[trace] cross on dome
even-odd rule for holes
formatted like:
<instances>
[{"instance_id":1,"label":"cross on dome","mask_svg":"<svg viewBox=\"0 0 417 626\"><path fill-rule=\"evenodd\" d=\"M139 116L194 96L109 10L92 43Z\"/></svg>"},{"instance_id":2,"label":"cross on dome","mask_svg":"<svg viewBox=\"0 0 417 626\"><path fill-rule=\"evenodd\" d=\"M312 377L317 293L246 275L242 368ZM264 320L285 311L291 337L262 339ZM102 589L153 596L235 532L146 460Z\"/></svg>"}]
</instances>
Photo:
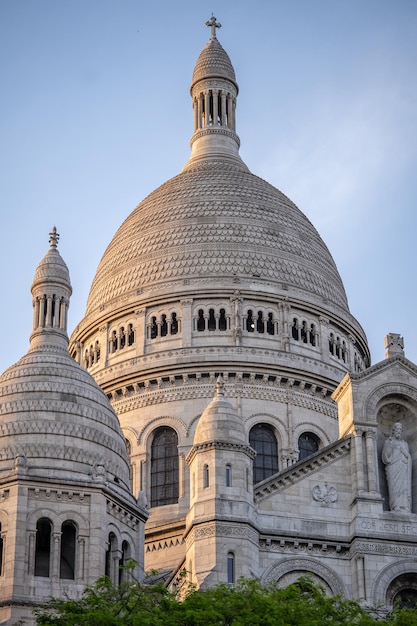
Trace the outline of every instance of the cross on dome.
<instances>
[{"instance_id":1,"label":"cross on dome","mask_svg":"<svg viewBox=\"0 0 417 626\"><path fill-rule=\"evenodd\" d=\"M49 241L51 248L56 248L59 240L59 234L58 234L55 226L54 226L51 232L50 234L49 232Z\"/></svg>"},{"instance_id":2,"label":"cross on dome","mask_svg":"<svg viewBox=\"0 0 417 626\"><path fill-rule=\"evenodd\" d=\"M210 27L211 29L211 38L216 38L216 28L220 28L221 26L221 24L217 22L216 21L216 17L212 14L211 19L206 22L206 26Z\"/></svg>"}]
</instances>

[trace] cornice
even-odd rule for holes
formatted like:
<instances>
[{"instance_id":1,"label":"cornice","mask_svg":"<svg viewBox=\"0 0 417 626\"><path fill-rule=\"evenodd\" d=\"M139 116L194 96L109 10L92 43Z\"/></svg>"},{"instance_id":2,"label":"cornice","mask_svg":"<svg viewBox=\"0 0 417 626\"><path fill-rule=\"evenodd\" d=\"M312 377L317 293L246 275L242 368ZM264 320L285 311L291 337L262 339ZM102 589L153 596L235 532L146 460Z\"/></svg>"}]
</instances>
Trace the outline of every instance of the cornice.
<instances>
[{"instance_id":1,"label":"cornice","mask_svg":"<svg viewBox=\"0 0 417 626\"><path fill-rule=\"evenodd\" d=\"M350 435L320 450L314 455L305 460L296 463L273 477L262 482L255 486L254 492L255 502L257 503L277 493L282 491L310 475L323 469L323 467L350 453L351 437Z\"/></svg>"}]
</instances>

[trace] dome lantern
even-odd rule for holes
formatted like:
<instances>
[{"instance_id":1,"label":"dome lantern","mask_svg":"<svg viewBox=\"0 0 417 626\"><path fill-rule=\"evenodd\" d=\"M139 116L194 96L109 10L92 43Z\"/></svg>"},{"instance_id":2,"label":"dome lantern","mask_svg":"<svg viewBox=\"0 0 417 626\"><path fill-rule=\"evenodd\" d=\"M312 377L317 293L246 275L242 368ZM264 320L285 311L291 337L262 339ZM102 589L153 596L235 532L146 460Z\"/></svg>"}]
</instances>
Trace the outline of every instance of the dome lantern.
<instances>
[{"instance_id":1,"label":"dome lantern","mask_svg":"<svg viewBox=\"0 0 417 626\"><path fill-rule=\"evenodd\" d=\"M194 70L190 91L192 99L194 115L194 131L189 144L193 153L184 168L185 171L202 159L215 159L230 160L246 171L248 169L239 156L240 139L236 133L236 117L235 113L238 90L234 69L228 55L219 42L216 36L216 29L222 27L213 15L205 24L211 28L211 35L209 40L197 60Z\"/></svg>"}]
</instances>

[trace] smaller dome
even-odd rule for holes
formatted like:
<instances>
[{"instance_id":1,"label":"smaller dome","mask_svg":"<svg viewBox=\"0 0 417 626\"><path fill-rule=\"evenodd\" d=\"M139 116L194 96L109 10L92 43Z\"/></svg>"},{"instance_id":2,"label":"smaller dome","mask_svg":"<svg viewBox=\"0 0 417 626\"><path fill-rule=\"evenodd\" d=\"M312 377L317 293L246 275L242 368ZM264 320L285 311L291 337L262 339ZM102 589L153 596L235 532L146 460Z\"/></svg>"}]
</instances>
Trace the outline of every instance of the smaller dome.
<instances>
[{"instance_id":1,"label":"smaller dome","mask_svg":"<svg viewBox=\"0 0 417 626\"><path fill-rule=\"evenodd\" d=\"M72 292L68 267L57 249L57 245L59 238L55 227L53 227L49 241L51 246L46 254L37 267L32 286L32 293L39 285L56 284L66 288L70 295Z\"/></svg>"},{"instance_id":2,"label":"smaller dome","mask_svg":"<svg viewBox=\"0 0 417 626\"><path fill-rule=\"evenodd\" d=\"M223 442L247 445L247 438L245 429L241 419L231 404L224 396L224 384L220 376L216 384L216 394L214 398L203 412L199 420L194 437L194 445L211 442Z\"/></svg>"},{"instance_id":3,"label":"smaller dome","mask_svg":"<svg viewBox=\"0 0 417 626\"><path fill-rule=\"evenodd\" d=\"M238 90L236 79L235 72L229 57L215 36L212 36L199 56L196 63L193 74L191 89L192 90L195 83L202 79L211 78L223 78L232 82Z\"/></svg>"}]
</instances>

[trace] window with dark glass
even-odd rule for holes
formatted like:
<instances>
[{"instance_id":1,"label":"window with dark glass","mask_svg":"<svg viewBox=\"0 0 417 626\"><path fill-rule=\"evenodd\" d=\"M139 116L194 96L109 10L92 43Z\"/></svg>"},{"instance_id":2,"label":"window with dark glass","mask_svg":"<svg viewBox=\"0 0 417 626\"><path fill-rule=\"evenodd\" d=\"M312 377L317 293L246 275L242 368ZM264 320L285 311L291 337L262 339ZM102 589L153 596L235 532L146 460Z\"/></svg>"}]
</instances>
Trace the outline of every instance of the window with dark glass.
<instances>
[{"instance_id":1,"label":"window with dark glass","mask_svg":"<svg viewBox=\"0 0 417 626\"><path fill-rule=\"evenodd\" d=\"M161 325L160 333L162 338L163 337L166 336L168 332L168 328L167 317L165 314L162 314Z\"/></svg>"},{"instance_id":2,"label":"window with dark glass","mask_svg":"<svg viewBox=\"0 0 417 626\"><path fill-rule=\"evenodd\" d=\"M225 309L221 308L220 310L219 325L219 330L222 331L223 331L227 330L227 322L225 313Z\"/></svg>"},{"instance_id":3,"label":"window with dark glass","mask_svg":"<svg viewBox=\"0 0 417 626\"><path fill-rule=\"evenodd\" d=\"M130 545L125 539L122 543L121 557L119 560L119 584L126 579L126 573L127 573L125 568L126 564L130 557Z\"/></svg>"},{"instance_id":4,"label":"window with dark glass","mask_svg":"<svg viewBox=\"0 0 417 626\"><path fill-rule=\"evenodd\" d=\"M226 466L226 472L225 476L226 482L226 487L231 487L232 483L232 471L231 466L232 465L228 464Z\"/></svg>"},{"instance_id":5,"label":"window with dark glass","mask_svg":"<svg viewBox=\"0 0 417 626\"><path fill-rule=\"evenodd\" d=\"M207 464L205 464L203 468L203 488L208 488L209 486L209 468Z\"/></svg>"},{"instance_id":6,"label":"window with dark glass","mask_svg":"<svg viewBox=\"0 0 417 626\"><path fill-rule=\"evenodd\" d=\"M269 335L273 335L275 334L275 330L273 318L273 314L270 312L269 314L268 312L267 327L267 332Z\"/></svg>"},{"instance_id":7,"label":"window with dark glass","mask_svg":"<svg viewBox=\"0 0 417 626\"><path fill-rule=\"evenodd\" d=\"M178 323L177 316L175 312L172 312L171 317L171 334L173 335L178 333Z\"/></svg>"},{"instance_id":8,"label":"window with dark glass","mask_svg":"<svg viewBox=\"0 0 417 626\"><path fill-rule=\"evenodd\" d=\"M157 317L153 316L151 322L151 326L150 333L151 339L153 339L157 337L158 333L158 327L157 323L156 318Z\"/></svg>"},{"instance_id":9,"label":"window with dark glass","mask_svg":"<svg viewBox=\"0 0 417 626\"><path fill-rule=\"evenodd\" d=\"M276 438L271 426L267 424L256 424L251 430L249 436L249 441L251 446L257 453L253 463L254 485L274 474L278 471L278 447Z\"/></svg>"},{"instance_id":10,"label":"window with dark glass","mask_svg":"<svg viewBox=\"0 0 417 626\"><path fill-rule=\"evenodd\" d=\"M179 492L179 472L178 449L178 438L176 433L173 429L166 427L161 427L155 433L151 450L151 507L161 506L178 502Z\"/></svg>"},{"instance_id":11,"label":"window with dark glass","mask_svg":"<svg viewBox=\"0 0 417 626\"><path fill-rule=\"evenodd\" d=\"M205 321L203 308L198 311L197 328L197 330L200 331L205 331Z\"/></svg>"},{"instance_id":12,"label":"window with dark glass","mask_svg":"<svg viewBox=\"0 0 417 626\"><path fill-rule=\"evenodd\" d=\"M232 585L235 581L235 561L234 554L233 552L229 552L227 556L227 582Z\"/></svg>"},{"instance_id":13,"label":"window with dark glass","mask_svg":"<svg viewBox=\"0 0 417 626\"><path fill-rule=\"evenodd\" d=\"M75 579L75 561L76 539L76 528L73 522L67 521L62 524L61 533L61 542L60 565L60 579Z\"/></svg>"},{"instance_id":14,"label":"window with dark glass","mask_svg":"<svg viewBox=\"0 0 417 626\"><path fill-rule=\"evenodd\" d=\"M34 575L36 576L49 577L50 573L51 540L52 524L50 520L46 518L42 518L37 521L36 530L35 555L35 560Z\"/></svg>"},{"instance_id":15,"label":"window with dark glass","mask_svg":"<svg viewBox=\"0 0 417 626\"><path fill-rule=\"evenodd\" d=\"M216 330L216 321L214 309L210 309L209 311L208 328L209 331L213 331Z\"/></svg>"},{"instance_id":16,"label":"window with dark glass","mask_svg":"<svg viewBox=\"0 0 417 626\"><path fill-rule=\"evenodd\" d=\"M291 329L292 333L292 338L296 340L299 340L299 332L298 321L296 317L295 319L294 317L293 322Z\"/></svg>"},{"instance_id":17,"label":"window with dark glass","mask_svg":"<svg viewBox=\"0 0 417 626\"><path fill-rule=\"evenodd\" d=\"M111 578L112 572L112 568L111 566L114 553L117 548L117 540L115 534L111 532L108 537L108 545L105 556L105 575Z\"/></svg>"},{"instance_id":18,"label":"window with dark glass","mask_svg":"<svg viewBox=\"0 0 417 626\"><path fill-rule=\"evenodd\" d=\"M314 434L310 432L306 432L299 436L298 440L299 456L299 460L306 458L318 451L320 442L319 438Z\"/></svg>"},{"instance_id":19,"label":"window with dark glass","mask_svg":"<svg viewBox=\"0 0 417 626\"><path fill-rule=\"evenodd\" d=\"M252 310L248 310L246 324L246 330L249 332L254 332L255 326L254 320L253 317L253 312Z\"/></svg>"}]
</instances>

